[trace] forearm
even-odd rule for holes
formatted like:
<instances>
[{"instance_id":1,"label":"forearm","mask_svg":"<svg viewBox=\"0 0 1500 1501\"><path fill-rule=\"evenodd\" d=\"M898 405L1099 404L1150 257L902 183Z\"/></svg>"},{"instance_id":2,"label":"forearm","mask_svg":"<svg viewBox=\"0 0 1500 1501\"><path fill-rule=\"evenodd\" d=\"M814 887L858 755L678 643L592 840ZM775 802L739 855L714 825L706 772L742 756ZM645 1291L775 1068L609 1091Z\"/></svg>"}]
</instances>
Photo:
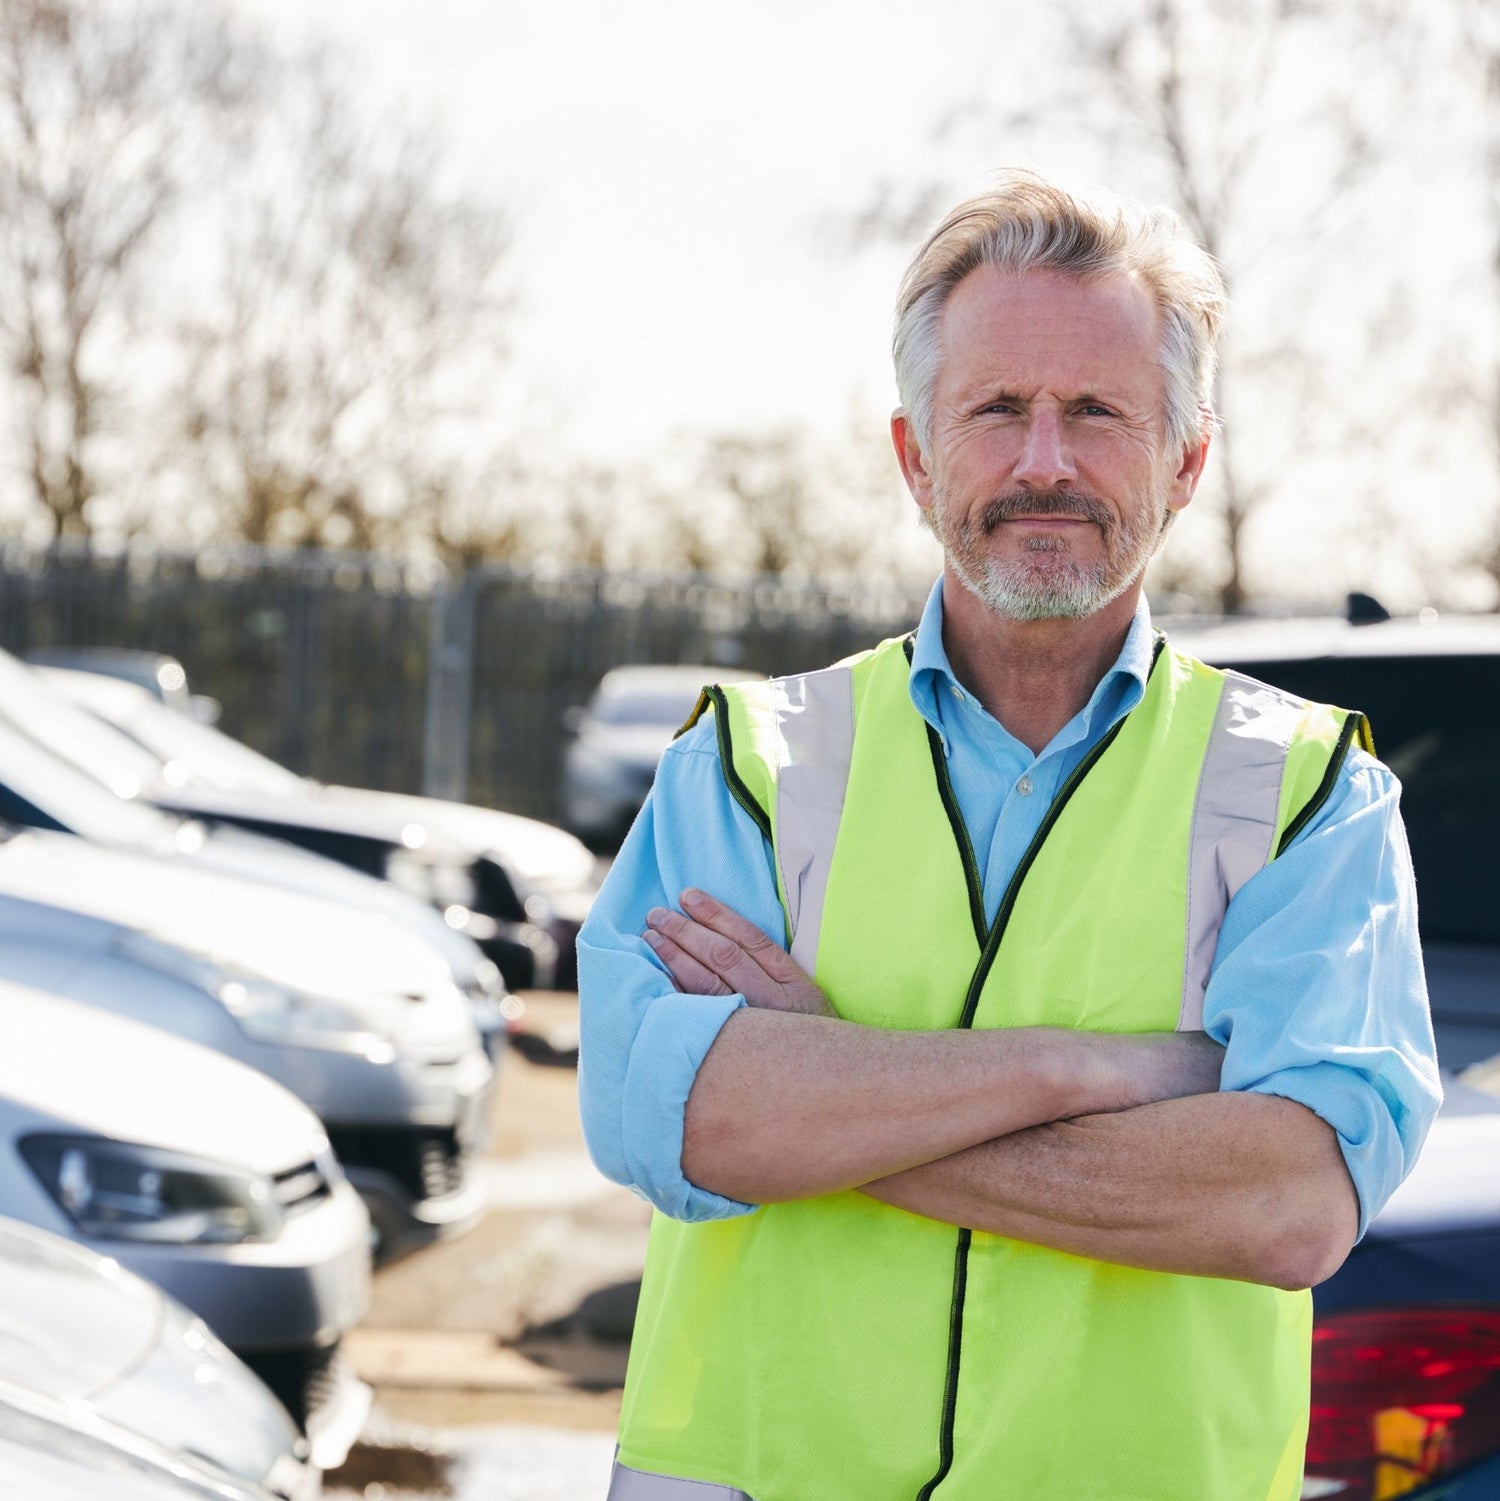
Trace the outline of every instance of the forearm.
<instances>
[{"instance_id":1,"label":"forearm","mask_svg":"<svg viewBox=\"0 0 1500 1501\"><path fill-rule=\"evenodd\" d=\"M1175 1037L1123 1037L1046 1028L971 1031L905 1032L865 1027L825 1017L746 1008L728 1018L700 1068L687 1102L682 1162L686 1177L701 1188L749 1203L777 1202L843 1190L930 1163L1024 1128L1082 1113L1120 1110L1143 1100L1216 1087L1218 1050L1209 1045L1193 1054Z\"/></svg>"},{"instance_id":2,"label":"forearm","mask_svg":"<svg viewBox=\"0 0 1500 1501\"><path fill-rule=\"evenodd\" d=\"M1303 1106L1275 1096L1227 1092L1165 1101L1115 1113L1051 1123L1000 1138L866 1185L864 1191L888 1204L939 1220L1128 1266L1304 1288L1324 1279L1345 1259L1357 1233L1358 1203L1333 1130Z\"/></svg>"}]
</instances>

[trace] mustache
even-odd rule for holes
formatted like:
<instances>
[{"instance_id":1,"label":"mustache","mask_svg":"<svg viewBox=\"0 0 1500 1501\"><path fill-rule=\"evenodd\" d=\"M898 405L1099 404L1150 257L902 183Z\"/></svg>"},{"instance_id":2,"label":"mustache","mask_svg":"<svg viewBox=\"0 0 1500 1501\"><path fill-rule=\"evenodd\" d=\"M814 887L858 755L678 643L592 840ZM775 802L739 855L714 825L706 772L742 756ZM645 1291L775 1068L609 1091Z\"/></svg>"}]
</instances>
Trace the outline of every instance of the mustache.
<instances>
[{"instance_id":1,"label":"mustache","mask_svg":"<svg viewBox=\"0 0 1500 1501\"><path fill-rule=\"evenodd\" d=\"M1107 529L1112 523L1112 514L1103 503L1091 496L1062 490L1045 492L1018 492L996 497L985 506L978 519L986 536L1003 523L1021 516L1069 516L1088 521Z\"/></svg>"}]
</instances>

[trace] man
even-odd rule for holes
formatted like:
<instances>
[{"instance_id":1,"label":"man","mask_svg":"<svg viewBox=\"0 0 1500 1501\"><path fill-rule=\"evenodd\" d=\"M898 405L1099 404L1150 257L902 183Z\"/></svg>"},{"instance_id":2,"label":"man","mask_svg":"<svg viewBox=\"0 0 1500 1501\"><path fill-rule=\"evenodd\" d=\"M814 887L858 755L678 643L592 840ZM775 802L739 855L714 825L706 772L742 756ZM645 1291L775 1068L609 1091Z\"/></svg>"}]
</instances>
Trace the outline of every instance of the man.
<instances>
[{"instance_id":1,"label":"man","mask_svg":"<svg viewBox=\"0 0 1500 1501\"><path fill-rule=\"evenodd\" d=\"M1214 267L1167 215L1087 202L1018 172L950 215L912 262L897 307L895 448L912 495L944 548L945 566L916 633L823 673L707 693L697 720L672 748L581 939L583 1120L596 1162L657 1205L622 1416L612 1501L896 1501L1025 1497L1032 1501L1284 1501L1298 1495L1307 1422L1310 1285L1331 1274L1413 1160L1439 1099L1396 782L1367 751L1361 716L1300 701L1176 654L1153 634L1140 585L1146 563L1203 475L1224 290Z\"/></svg>"}]
</instances>

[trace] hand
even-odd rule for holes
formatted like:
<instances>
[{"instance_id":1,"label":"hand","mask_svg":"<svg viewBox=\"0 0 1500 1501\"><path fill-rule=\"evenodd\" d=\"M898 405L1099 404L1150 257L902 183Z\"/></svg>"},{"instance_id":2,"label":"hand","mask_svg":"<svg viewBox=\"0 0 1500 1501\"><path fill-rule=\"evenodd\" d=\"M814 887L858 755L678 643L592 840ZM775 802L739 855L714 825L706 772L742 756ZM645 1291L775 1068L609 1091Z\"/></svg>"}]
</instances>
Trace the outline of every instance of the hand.
<instances>
[{"instance_id":1,"label":"hand","mask_svg":"<svg viewBox=\"0 0 1500 1501\"><path fill-rule=\"evenodd\" d=\"M750 1005L767 1009L823 1016L836 1015L823 993L786 952L751 923L705 893L689 887L680 897L684 913L656 907L649 912L644 937L684 993L710 995L743 994Z\"/></svg>"}]
</instances>

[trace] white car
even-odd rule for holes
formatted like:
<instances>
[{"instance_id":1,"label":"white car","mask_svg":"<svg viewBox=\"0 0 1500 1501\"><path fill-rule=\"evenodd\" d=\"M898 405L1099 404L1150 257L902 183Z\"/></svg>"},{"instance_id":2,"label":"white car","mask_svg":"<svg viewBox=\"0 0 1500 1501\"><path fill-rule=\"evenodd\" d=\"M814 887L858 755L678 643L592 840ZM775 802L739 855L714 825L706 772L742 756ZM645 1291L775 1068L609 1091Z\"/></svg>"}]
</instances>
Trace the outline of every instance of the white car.
<instances>
[{"instance_id":1,"label":"white car","mask_svg":"<svg viewBox=\"0 0 1500 1501\"><path fill-rule=\"evenodd\" d=\"M290 1501L311 1501L322 1489L308 1443L270 1392L198 1318L153 1285L125 1270L116 1260L14 1220L0 1219L0 1405L131 1454L142 1441L179 1467L206 1467L215 1479L230 1478Z\"/></svg>"},{"instance_id":2,"label":"white car","mask_svg":"<svg viewBox=\"0 0 1500 1501\"><path fill-rule=\"evenodd\" d=\"M366 869L357 869L290 844L233 827L215 827L156 808L140 798L159 778L162 763L149 749L50 688L41 673L0 650L0 818L19 825L71 832L95 843L297 891L371 912L390 926L406 930L440 952L476 1008L476 1020L496 1037L504 1026L494 1011L505 995L498 968L462 930L476 892L468 854L412 825ZM185 716L161 709L186 724Z\"/></svg>"},{"instance_id":3,"label":"white car","mask_svg":"<svg viewBox=\"0 0 1500 1501\"><path fill-rule=\"evenodd\" d=\"M317 1111L351 1180L367 1201L384 1258L474 1223L485 1208L482 1190L467 1172L473 1154L485 1140L495 1074L465 999L436 955L409 935L342 906L89 844L67 835L28 830L0 837L0 976L133 1017L214 1049L273 1077Z\"/></svg>"},{"instance_id":4,"label":"white car","mask_svg":"<svg viewBox=\"0 0 1500 1501\"><path fill-rule=\"evenodd\" d=\"M6 1496L32 1501L181 1501L280 1501L275 1492L226 1477L209 1467L135 1436L96 1431L85 1417L71 1422L51 1408L41 1413L0 1399L0 1483Z\"/></svg>"},{"instance_id":5,"label":"white car","mask_svg":"<svg viewBox=\"0 0 1500 1501\"><path fill-rule=\"evenodd\" d=\"M56 731L50 737L60 752L125 794L215 826L256 831L400 881L405 889L441 908L462 933L478 941L515 987L571 988L575 981L573 943L598 887L595 858L574 836L545 823L489 808L377 790L324 785L300 776L224 733L162 702L138 684L99 672L37 667L31 683L15 687L34 696L41 683L63 704L32 707L60 731L65 724L58 707L85 709L113 733L110 745L71 726L65 745ZM0 663L0 690L9 685L17 663Z\"/></svg>"},{"instance_id":6,"label":"white car","mask_svg":"<svg viewBox=\"0 0 1500 1501\"><path fill-rule=\"evenodd\" d=\"M269 1385L308 1434L319 1467L336 1462L364 1424L370 1395L337 1358L340 1339L363 1316L369 1297L369 1222L362 1201L342 1174L317 1117L278 1084L243 1065L153 1028L23 986L0 982L0 1213L80 1243L158 1285L196 1314Z\"/></svg>"}]
</instances>

